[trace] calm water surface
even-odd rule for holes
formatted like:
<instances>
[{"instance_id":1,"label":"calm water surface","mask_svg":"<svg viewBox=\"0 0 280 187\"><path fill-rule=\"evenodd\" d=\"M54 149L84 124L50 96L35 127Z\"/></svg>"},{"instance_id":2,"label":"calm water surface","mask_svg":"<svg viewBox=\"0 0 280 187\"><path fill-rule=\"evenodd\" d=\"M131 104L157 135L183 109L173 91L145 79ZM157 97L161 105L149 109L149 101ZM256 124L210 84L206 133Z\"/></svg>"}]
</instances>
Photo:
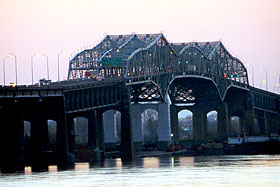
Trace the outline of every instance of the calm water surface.
<instances>
[{"instance_id":1,"label":"calm water surface","mask_svg":"<svg viewBox=\"0 0 280 187\"><path fill-rule=\"evenodd\" d=\"M131 163L126 165L122 164L121 159L107 159L102 165L91 166L87 163L76 163L74 170L58 171L56 166L49 166L49 170L45 172L32 172L30 167L25 167L25 173L7 174L0 174L0 186L90 186L179 186L267 186L280 186L280 155L262 155L246 156L243 155L239 156L211 156L189 157L176 157L148 158L138 159Z\"/></svg>"}]
</instances>

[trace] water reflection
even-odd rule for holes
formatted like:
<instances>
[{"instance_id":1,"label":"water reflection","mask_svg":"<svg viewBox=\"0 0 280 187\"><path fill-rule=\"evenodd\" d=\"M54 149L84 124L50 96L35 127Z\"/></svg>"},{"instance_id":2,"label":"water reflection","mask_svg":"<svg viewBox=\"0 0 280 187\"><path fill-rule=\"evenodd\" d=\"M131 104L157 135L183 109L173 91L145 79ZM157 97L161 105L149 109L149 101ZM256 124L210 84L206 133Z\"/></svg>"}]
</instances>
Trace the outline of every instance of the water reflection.
<instances>
[{"instance_id":1,"label":"water reflection","mask_svg":"<svg viewBox=\"0 0 280 187\"><path fill-rule=\"evenodd\" d=\"M50 165L48 168L49 173L57 172L58 171L58 167L55 165Z\"/></svg>"},{"instance_id":2,"label":"water reflection","mask_svg":"<svg viewBox=\"0 0 280 187\"><path fill-rule=\"evenodd\" d=\"M158 168L160 166L159 159L160 158L145 158L141 159L143 160L143 167L146 168Z\"/></svg>"},{"instance_id":3,"label":"water reflection","mask_svg":"<svg viewBox=\"0 0 280 187\"><path fill-rule=\"evenodd\" d=\"M89 163L75 163L74 169L75 171L84 170L89 170Z\"/></svg>"},{"instance_id":4,"label":"water reflection","mask_svg":"<svg viewBox=\"0 0 280 187\"><path fill-rule=\"evenodd\" d=\"M280 172L280 155L266 155L244 156L240 155L238 156L211 156L189 157L164 157L158 158L154 157L148 158L139 158L130 163L122 163L121 159L108 159L102 163L76 163L73 169L63 171L59 171L56 165L50 165L47 172L32 172L32 167L25 167L24 173L10 174L0 174L0 186L43 186L47 185L62 186L152 186L183 186L187 185L194 186L200 185L204 186L245 185L265 185L280 186L280 181L278 176Z\"/></svg>"},{"instance_id":5,"label":"water reflection","mask_svg":"<svg viewBox=\"0 0 280 187\"><path fill-rule=\"evenodd\" d=\"M121 159L117 158L118 159L108 159L104 162L99 162L93 163L83 162L75 163L74 168L75 171L90 170L90 169L105 168L117 169L118 170L133 168L142 168L146 169L150 168L179 167L201 167L234 166L241 166L243 165L255 167L265 166L263 167L279 166L280 162L280 156L258 155L253 156L208 156L190 157L192 156L184 157L156 157L140 158L136 159L132 162L126 163L122 163ZM58 172L58 167L55 165L50 165L47 170L49 173ZM24 169L24 175L32 175L32 167L26 166Z\"/></svg>"},{"instance_id":6,"label":"water reflection","mask_svg":"<svg viewBox=\"0 0 280 187\"><path fill-rule=\"evenodd\" d=\"M26 166L24 170L25 175L31 175L32 173L32 168L30 166Z\"/></svg>"},{"instance_id":7,"label":"water reflection","mask_svg":"<svg viewBox=\"0 0 280 187\"><path fill-rule=\"evenodd\" d=\"M195 158L193 157L179 157L178 160L179 160L179 164L177 165L189 167L194 167L195 166L194 161L195 163Z\"/></svg>"}]
</instances>

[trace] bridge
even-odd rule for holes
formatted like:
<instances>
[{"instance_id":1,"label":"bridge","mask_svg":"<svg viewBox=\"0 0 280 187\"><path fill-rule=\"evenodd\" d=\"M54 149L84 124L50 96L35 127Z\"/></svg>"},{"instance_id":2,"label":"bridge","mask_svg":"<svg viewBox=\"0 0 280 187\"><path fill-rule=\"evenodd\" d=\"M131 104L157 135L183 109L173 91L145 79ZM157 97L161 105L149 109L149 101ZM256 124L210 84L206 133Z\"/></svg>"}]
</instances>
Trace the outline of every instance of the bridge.
<instances>
[{"instance_id":1,"label":"bridge","mask_svg":"<svg viewBox=\"0 0 280 187\"><path fill-rule=\"evenodd\" d=\"M69 62L68 80L40 85L32 85L0 88L0 109L1 123L0 128L1 168L17 168L27 164L32 165L33 167L50 164L46 156L50 149L48 141L48 131L47 120L54 120L57 124L56 130L55 163L62 167L74 162L75 138L74 119L78 117L88 118L88 137L87 150L90 158L94 161L103 159L105 150L105 140L109 133L113 133L114 129L103 123L114 116L114 112L107 115L106 111L112 110L121 112L121 151L123 160L133 160L134 149L140 149L144 141L141 113L149 108L157 110L158 114L158 134L157 145L159 149L164 149L170 144L171 138L176 141L180 140L179 134L178 113L186 108L193 113L193 141L200 142L208 140L207 115L210 111L217 111L217 129L218 135L214 141L225 141L231 135L231 116L239 116L241 129L249 135L268 135L280 131L280 95L253 87L249 85L247 70L242 62L237 58L232 56L220 41L209 42L171 43L161 33L153 34L107 35L101 42L91 49L87 49L75 55ZM27 147L24 133L24 121L29 121L31 125L31 136Z\"/></svg>"}]
</instances>

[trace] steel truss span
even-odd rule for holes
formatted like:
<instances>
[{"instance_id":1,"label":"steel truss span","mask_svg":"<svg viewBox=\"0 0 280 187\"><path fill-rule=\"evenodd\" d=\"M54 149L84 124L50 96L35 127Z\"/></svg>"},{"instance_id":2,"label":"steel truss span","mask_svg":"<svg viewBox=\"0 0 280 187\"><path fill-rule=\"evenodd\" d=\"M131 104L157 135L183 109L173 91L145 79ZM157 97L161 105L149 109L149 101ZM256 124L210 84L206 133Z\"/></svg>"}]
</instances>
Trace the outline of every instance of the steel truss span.
<instances>
[{"instance_id":1,"label":"steel truss span","mask_svg":"<svg viewBox=\"0 0 280 187\"><path fill-rule=\"evenodd\" d=\"M69 67L68 79L84 79L101 77L102 78L126 78L128 83L132 83L150 80L158 85L163 95L167 92L168 85L174 77L181 76L197 76L210 79L216 84L222 98L230 86L237 86L243 88L247 88L249 84L247 70L240 60L232 56L220 41L214 42L200 42L178 43L170 43L162 33L158 34L139 34L117 35L107 35L101 42L91 49L87 49L77 54L70 60Z\"/></svg>"}]
</instances>

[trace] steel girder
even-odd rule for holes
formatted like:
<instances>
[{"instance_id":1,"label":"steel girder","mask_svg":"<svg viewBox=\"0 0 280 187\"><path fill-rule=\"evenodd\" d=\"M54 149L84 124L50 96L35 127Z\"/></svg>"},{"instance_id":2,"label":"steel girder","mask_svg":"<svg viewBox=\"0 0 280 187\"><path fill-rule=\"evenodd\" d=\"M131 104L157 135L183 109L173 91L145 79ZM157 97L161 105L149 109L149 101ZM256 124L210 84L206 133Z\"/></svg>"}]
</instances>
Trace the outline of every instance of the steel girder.
<instances>
[{"instance_id":1,"label":"steel girder","mask_svg":"<svg viewBox=\"0 0 280 187\"><path fill-rule=\"evenodd\" d=\"M168 86L173 79L181 75L199 76L202 78L211 78L218 88L221 98L224 99L227 89L231 86L236 86L242 88L249 89L247 70L240 60L234 57L229 53L221 42L204 42L176 43L172 44L167 41L163 34L131 34L129 35L108 35L94 48L85 50L76 55L69 63L69 79L73 79L93 77L99 75L105 78L126 78L128 83L135 83L150 80L157 84L163 96L167 94Z\"/></svg>"},{"instance_id":2,"label":"steel girder","mask_svg":"<svg viewBox=\"0 0 280 187\"><path fill-rule=\"evenodd\" d=\"M280 111L280 98L278 94L276 94L263 90L257 88L251 87L250 91L251 91L252 96L253 100L253 106L255 109L259 109L271 112L276 113Z\"/></svg>"}]
</instances>

